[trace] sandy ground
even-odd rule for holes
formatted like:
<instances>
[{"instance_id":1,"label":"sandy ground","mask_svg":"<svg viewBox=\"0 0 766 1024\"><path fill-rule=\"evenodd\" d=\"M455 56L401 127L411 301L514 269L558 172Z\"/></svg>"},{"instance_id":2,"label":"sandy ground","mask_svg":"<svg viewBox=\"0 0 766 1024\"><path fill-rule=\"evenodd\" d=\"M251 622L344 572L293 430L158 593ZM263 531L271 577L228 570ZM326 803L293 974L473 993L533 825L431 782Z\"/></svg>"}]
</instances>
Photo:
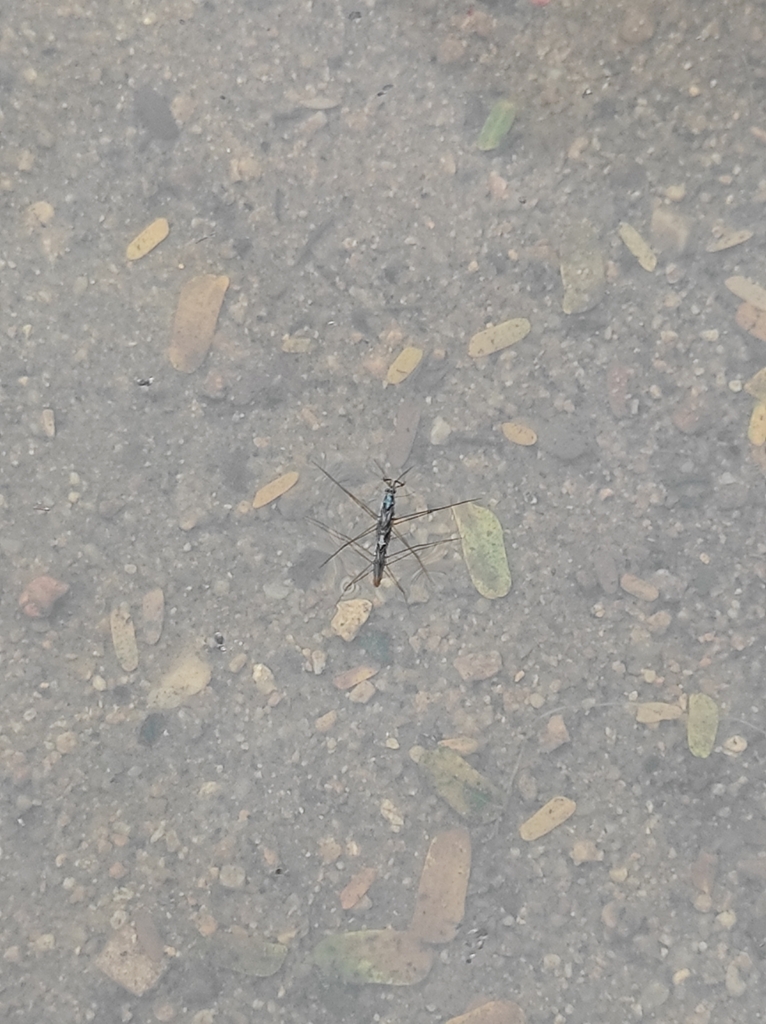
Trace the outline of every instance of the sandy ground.
<instances>
[{"instance_id":1,"label":"sandy ground","mask_svg":"<svg viewBox=\"0 0 766 1024\"><path fill-rule=\"evenodd\" d=\"M766 361L764 342L735 323L734 275L766 285L763 54L766 12L762 4L561 0L473 5L443 2L41 2L18 0L0 20L0 527L1 619L0 1008L7 1024L192 1021L196 1024L444 1021L488 999L515 1000L531 1022L590 1024L647 1019L695 1024L763 1021L766 935L764 446L747 441L753 399L742 386ZM506 796L502 817L470 828L474 854L463 923L417 986L347 986L318 972L311 951L324 935L365 928L406 927L430 837L462 823L409 755L449 737ZM350 642L330 629L343 581L364 567L352 550L319 569L333 542L308 517L350 535L370 521L314 464L318 463L374 508L383 492L376 461L391 473L412 466L397 500L403 512L474 497L500 519L514 583L508 596L491 601L476 593L455 542L427 549L428 580L409 557L394 566L405 593L360 579L353 596L374 601L369 620ZM180 287L202 273L230 278L210 352L195 373L177 372L166 355ZM721 713L714 752L698 758L687 747L686 701L702 691ZM486 325L528 317L529 335L505 351L474 360L467 344ZM575 800L576 814L541 840L523 841L518 826L553 796ZM517 104L516 121L497 150L476 148L485 117L500 98ZM585 253L604 275L573 310L561 280ZM170 236L141 261L125 261L126 244L156 217L168 218ZM42 617L20 595L41 574L70 588ZM618 235L621 222L632 225L659 256L655 271L644 271ZM384 386L389 365L406 345L422 349L421 365L403 384ZM158 699L158 686L181 658L200 692ZM254 511L256 489L292 469L299 482L279 500ZM343 910L338 894L365 867L378 873L359 905ZM449 514L412 521L417 544L451 536ZM636 722L636 704L674 704L681 717L654 726ZM165 599L160 638L141 620L142 601L160 587ZM357 700L333 684L342 671L377 669ZM287 948L281 967L252 976L263 942ZM524 448L505 439L502 423L531 425L538 443ZM114 650L113 617L137 628L137 667L131 668L130 625ZM754 232L741 244L711 252L734 231Z\"/></svg>"}]
</instances>

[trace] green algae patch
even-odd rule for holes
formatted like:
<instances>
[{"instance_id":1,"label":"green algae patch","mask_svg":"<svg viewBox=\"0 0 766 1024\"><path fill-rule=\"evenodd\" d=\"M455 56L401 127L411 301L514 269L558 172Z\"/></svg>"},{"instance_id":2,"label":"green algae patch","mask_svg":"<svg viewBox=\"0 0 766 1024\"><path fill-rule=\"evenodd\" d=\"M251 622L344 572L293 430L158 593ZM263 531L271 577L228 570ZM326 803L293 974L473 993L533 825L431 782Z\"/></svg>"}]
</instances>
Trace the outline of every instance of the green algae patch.
<instances>
[{"instance_id":1,"label":"green algae patch","mask_svg":"<svg viewBox=\"0 0 766 1024\"><path fill-rule=\"evenodd\" d=\"M328 936L319 942L313 952L313 961L322 973L330 978L352 985L375 984L398 986L414 985L424 979L430 971L433 961L433 953L410 933L387 929L350 932Z\"/></svg>"}]
</instances>

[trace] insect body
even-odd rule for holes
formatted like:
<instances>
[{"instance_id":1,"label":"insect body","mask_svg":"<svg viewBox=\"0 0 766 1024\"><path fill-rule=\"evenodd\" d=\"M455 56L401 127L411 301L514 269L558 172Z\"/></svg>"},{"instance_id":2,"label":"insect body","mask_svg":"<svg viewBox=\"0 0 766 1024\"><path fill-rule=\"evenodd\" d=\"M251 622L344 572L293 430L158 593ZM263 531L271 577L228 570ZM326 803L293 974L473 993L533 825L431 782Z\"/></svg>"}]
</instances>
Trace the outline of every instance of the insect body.
<instances>
[{"instance_id":1,"label":"insect body","mask_svg":"<svg viewBox=\"0 0 766 1024\"><path fill-rule=\"evenodd\" d=\"M397 490L405 484L406 471L397 479L382 477L386 488L377 514L364 502L337 480L322 467L317 465L318 469L374 520L374 524L354 537L349 537L330 528L317 520L312 521L337 539L344 542L321 564L326 564L350 547L364 556L368 564L344 588L349 589L370 572L374 587L380 586L384 575L388 575L403 594L403 589L391 571L390 565L410 554L415 558L422 573L429 576L419 553L433 544L410 544L398 529L398 525L440 511L467 503L463 501L426 509L399 517L395 516L396 496ZM362 540L375 533L375 547L371 558ZM393 535L401 543L402 549L391 556L388 549Z\"/></svg>"},{"instance_id":2,"label":"insect body","mask_svg":"<svg viewBox=\"0 0 766 1024\"><path fill-rule=\"evenodd\" d=\"M394 525L396 489L404 484L403 478L394 480L384 477L386 489L377 518L376 527L376 540L372 566L372 583L376 588L380 585L386 566L387 553Z\"/></svg>"}]
</instances>

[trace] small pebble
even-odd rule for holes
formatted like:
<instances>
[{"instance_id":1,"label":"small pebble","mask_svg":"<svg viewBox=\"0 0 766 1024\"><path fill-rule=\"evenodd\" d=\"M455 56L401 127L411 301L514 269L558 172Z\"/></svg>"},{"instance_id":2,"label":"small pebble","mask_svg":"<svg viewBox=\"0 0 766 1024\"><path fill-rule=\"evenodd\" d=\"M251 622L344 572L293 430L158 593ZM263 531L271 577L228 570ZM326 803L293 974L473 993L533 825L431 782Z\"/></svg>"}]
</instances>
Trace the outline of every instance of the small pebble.
<instances>
[{"instance_id":1,"label":"small pebble","mask_svg":"<svg viewBox=\"0 0 766 1024\"><path fill-rule=\"evenodd\" d=\"M463 681L468 682L476 682L490 679L496 676L502 668L502 657L498 650L483 652L475 652L456 657L452 663Z\"/></svg>"},{"instance_id":2,"label":"small pebble","mask_svg":"<svg viewBox=\"0 0 766 1024\"><path fill-rule=\"evenodd\" d=\"M670 995L670 991L669 987L661 982L655 980L648 983L641 994L640 1003L644 1011L653 1011L659 1008L666 1002Z\"/></svg>"},{"instance_id":3,"label":"small pebble","mask_svg":"<svg viewBox=\"0 0 766 1024\"><path fill-rule=\"evenodd\" d=\"M727 966L725 978L725 985L727 993L734 998L739 998L744 994L747 988L747 984L741 975L738 966L732 962Z\"/></svg>"},{"instance_id":4,"label":"small pebble","mask_svg":"<svg viewBox=\"0 0 766 1024\"><path fill-rule=\"evenodd\" d=\"M436 416L430 431L429 439L431 444L436 446L444 444L447 440L452 432L452 428L447 421L440 416Z\"/></svg>"},{"instance_id":5,"label":"small pebble","mask_svg":"<svg viewBox=\"0 0 766 1024\"><path fill-rule=\"evenodd\" d=\"M657 600L659 596L659 591L656 586L630 573L624 573L620 579L620 587L627 593L641 600L652 602Z\"/></svg>"},{"instance_id":6,"label":"small pebble","mask_svg":"<svg viewBox=\"0 0 766 1024\"><path fill-rule=\"evenodd\" d=\"M26 616L33 618L44 618L50 615L56 602L68 592L69 585L47 575L42 575L33 579L24 590L19 598L19 605Z\"/></svg>"},{"instance_id":7,"label":"small pebble","mask_svg":"<svg viewBox=\"0 0 766 1024\"><path fill-rule=\"evenodd\" d=\"M244 869L238 865L228 864L221 867L219 875L219 882L225 888L235 890L244 888L246 876Z\"/></svg>"}]
</instances>

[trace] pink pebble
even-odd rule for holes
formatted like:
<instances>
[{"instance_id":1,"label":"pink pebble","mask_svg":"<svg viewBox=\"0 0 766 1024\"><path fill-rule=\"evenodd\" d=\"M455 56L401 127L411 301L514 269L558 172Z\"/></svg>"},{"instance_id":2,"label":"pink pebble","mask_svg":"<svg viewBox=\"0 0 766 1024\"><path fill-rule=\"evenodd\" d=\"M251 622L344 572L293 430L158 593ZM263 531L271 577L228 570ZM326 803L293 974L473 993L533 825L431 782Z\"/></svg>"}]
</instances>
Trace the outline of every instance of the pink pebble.
<instances>
[{"instance_id":1,"label":"pink pebble","mask_svg":"<svg viewBox=\"0 0 766 1024\"><path fill-rule=\"evenodd\" d=\"M19 604L22 610L27 616L35 618L43 618L50 615L57 600L69 591L68 585L50 576L42 575L32 580L23 591L19 599Z\"/></svg>"}]
</instances>

